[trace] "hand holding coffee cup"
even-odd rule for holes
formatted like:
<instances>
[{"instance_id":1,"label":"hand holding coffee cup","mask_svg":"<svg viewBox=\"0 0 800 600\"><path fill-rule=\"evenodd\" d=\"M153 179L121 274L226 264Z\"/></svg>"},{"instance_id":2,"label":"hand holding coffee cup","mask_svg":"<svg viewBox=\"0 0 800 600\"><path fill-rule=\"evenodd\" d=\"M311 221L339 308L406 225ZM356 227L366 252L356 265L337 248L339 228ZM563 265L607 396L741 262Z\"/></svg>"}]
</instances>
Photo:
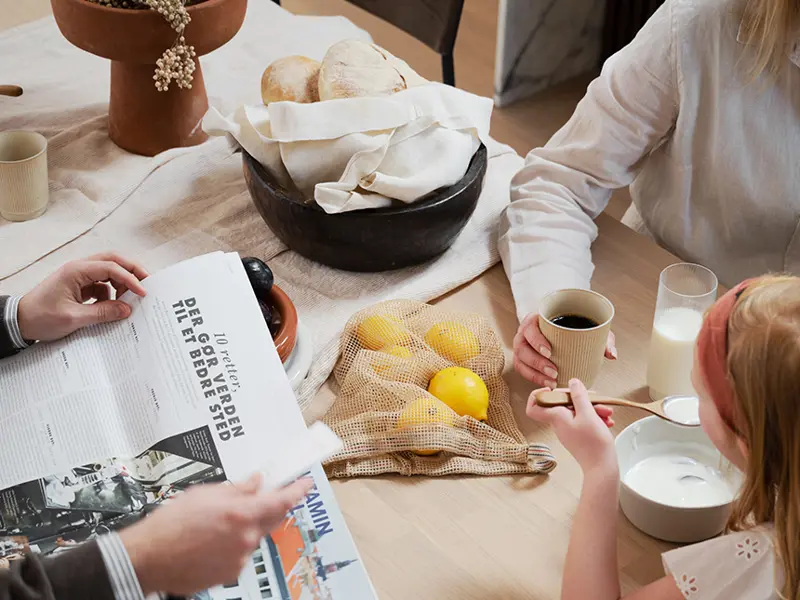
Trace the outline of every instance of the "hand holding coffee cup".
<instances>
[{"instance_id":1,"label":"hand holding coffee cup","mask_svg":"<svg viewBox=\"0 0 800 600\"><path fill-rule=\"evenodd\" d=\"M514 368L526 379L538 386L553 388L564 385L573 377L582 378L589 386L596 376L602 363L602 357L614 360L617 356L614 333L610 331L610 319L605 323L609 307L613 317L613 305L599 294L577 290L562 290L546 296L542 303L542 308L548 311L531 314L522 321L514 340ZM557 341L555 333L560 330L572 330L581 331L580 326L587 328L592 322L600 325L598 330L593 326L582 330L593 333L593 339L600 337L599 331L604 331L599 358L593 356L590 362L596 367L590 379L586 379L586 374L592 374L584 370L576 371L567 358L562 357L565 347L554 348L553 342ZM579 311L556 310L552 313L548 310L566 306L554 301L565 294L569 297L575 297L587 299L602 299L597 306L606 307L599 312L585 315ZM552 320L547 319L544 314L551 316ZM583 317L587 320L577 319L573 317ZM556 321L554 328L552 321Z\"/></svg>"}]
</instances>

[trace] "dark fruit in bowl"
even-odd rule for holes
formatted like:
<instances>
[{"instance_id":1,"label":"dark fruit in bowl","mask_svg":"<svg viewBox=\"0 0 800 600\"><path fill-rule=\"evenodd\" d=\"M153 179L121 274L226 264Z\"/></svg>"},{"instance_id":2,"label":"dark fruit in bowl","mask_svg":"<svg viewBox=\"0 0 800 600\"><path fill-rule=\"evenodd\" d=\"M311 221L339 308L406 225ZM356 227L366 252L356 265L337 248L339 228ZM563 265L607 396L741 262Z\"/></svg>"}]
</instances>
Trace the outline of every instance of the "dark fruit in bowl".
<instances>
[{"instance_id":1,"label":"dark fruit in bowl","mask_svg":"<svg viewBox=\"0 0 800 600\"><path fill-rule=\"evenodd\" d=\"M272 316L272 320L268 322L268 327L272 335L273 339L275 339L279 330L280 330L282 324L282 320L281 315L277 308L273 307Z\"/></svg>"},{"instance_id":2,"label":"dark fruit in bowl","mask_svg":"<svg viewBox=\"0 0 800 600\"><path fill-rule=\"evenodd\" d=\"M258 297L264 297L271 291L274 281L274 275L268 265L258 258L252 257L247 257L242 259L242 263L244 267L251 285Z\"/></svg>"},{"instance_id":3,"label":"dark fruit in bowl","mask_svg":"<svg viewBox=\"0 0 800 600\"><path fill-rule=\"evenodd\" d=\"M275 285L272 271L264 262L257 258L249 257L241 259L252 289L257 300L263 317L269 329L279 356L282 362L286 362L290 356L296 344L298 321L297 310L289 297L279 286Z\"/></svg>"},{"instance_id":4,"label":"dark fruit in bowl","mask_svg":"<svg viewBox=\"0 0 800 600\"><path fill-rule=\"evenodd\" d=\"M263 318L270 327L273 320L273 312L272 308L270 304L264 300L258 299L259 306L261 310Z\"/></svg>"},{"instance_id":5,"label":"dark fruit in bowl","mask_svg":"<svg viewBox=\"0 0 800 600\"><path fill-rule=\"evenodd\" d=\"M273 338L275 337L280 327L281 321L280 313L269 302L259 298L258 301L262 314L267 324Z\"/></svg>"}]
</instances>

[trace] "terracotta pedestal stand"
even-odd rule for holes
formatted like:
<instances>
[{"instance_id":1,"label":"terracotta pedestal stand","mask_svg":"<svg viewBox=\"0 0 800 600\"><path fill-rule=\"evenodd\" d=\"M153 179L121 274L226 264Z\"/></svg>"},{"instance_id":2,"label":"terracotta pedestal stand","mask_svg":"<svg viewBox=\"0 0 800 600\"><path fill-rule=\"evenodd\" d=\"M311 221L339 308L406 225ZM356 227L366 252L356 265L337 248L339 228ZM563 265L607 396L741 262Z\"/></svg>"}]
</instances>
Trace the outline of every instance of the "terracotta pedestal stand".
<instances>
[{"instance_id":1,"label":"terracotta pedestal stand","mask_svg":"<svg viewBox=\"0 0 800 600\"><path fill-rule=\"evenodd\" d=\"M174 81L167 92L159 92L155 87L153 77L156 62L165 50L173 44L176 34L161 15L151 10L134 10L109 8L84 0L51 0L54 16L59 28L66 39L81 49L111 60L111 87L109 111L109 136L118 146L133 153L152 156L171 148L196 145L208 139L200 125L209 106L201 68L198 62L191 89L180 89ZM240 29L246 12L247 0L207 0L188 9L192 19L185 31L186 44L193 45L198 56L205 55L228 42Z\"/></svg>"}]
</instances>

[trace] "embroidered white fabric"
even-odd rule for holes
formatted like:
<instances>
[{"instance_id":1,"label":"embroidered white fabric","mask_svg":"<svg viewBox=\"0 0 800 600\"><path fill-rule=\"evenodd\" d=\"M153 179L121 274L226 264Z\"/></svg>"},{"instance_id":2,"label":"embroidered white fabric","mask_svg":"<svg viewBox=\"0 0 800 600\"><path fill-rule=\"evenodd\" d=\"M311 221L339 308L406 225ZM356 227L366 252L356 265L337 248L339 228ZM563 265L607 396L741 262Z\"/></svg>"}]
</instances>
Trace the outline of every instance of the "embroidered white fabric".
<instances>
[{"instance_id":1,"label":"embroidered white fabric","mask_svg":"<svg viewBox=\"0 0 800 600\"><path fill-rule=\"evenodd\" d=\"M777 600L776 583L780 586L781 581L776 582L775 555L770 531L767 527L726 535L665 553L662 557L665 571L673 576L684 597L690 600Z\"/></svg>"}]
</instances>

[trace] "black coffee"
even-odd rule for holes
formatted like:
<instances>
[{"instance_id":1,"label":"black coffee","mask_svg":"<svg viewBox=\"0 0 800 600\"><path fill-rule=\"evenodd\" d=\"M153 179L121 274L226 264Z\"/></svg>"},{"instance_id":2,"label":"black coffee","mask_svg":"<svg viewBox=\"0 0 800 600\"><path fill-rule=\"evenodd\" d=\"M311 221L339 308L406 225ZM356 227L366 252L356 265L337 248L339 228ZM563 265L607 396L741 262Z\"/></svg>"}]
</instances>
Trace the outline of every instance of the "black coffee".
<instances>
[{"instance_id":1,"label":"black coffee","mask_svg":"<svg viewBox=\"0 0 800 600\"><path fill-rule=\"evenodd\" d=\"M571 314L557 316L549 320L554 324L569 329L587 329L596 327L600 324L591 319L583 316Z\"/></svg>"}]
</instances>

